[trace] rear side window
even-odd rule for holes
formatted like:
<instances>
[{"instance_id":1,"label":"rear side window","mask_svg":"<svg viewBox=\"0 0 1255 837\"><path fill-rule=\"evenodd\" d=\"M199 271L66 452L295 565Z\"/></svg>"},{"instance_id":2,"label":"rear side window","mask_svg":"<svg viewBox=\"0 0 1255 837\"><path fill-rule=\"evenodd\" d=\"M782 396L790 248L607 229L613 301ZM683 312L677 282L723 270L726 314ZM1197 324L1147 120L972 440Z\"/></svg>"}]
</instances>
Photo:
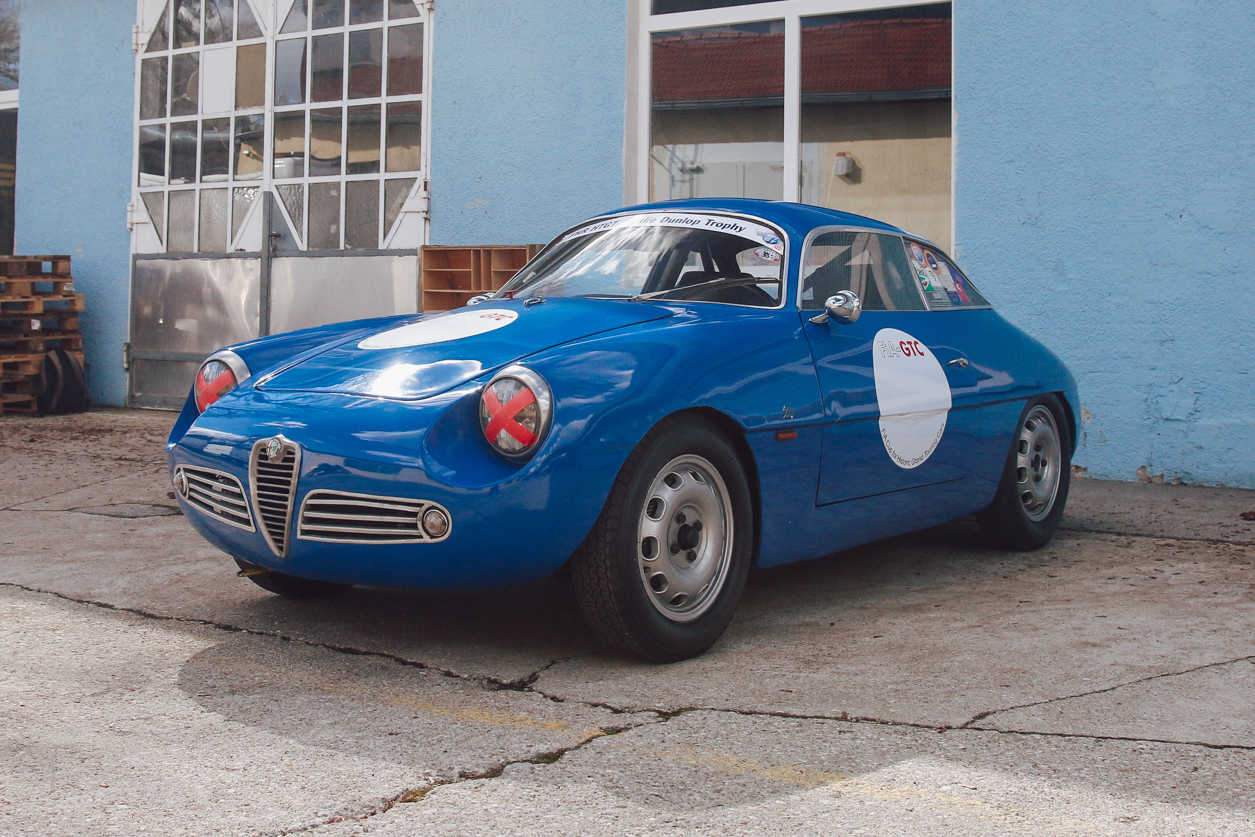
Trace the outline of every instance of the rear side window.
<instances>
[{"instance_id":1,"label":"rear side window","mask_svg":"<svg viewBox=\"0 0 1255 837\"><path fill-rule=\"evenodd\" d=\"M802 310L821 310L826 299L841 290L850 290L859 296L864 310L885 310L889 311L924 310L923 300L915 288L914 275L908 264L901 238L892 235L853 231L835 231L818 235L808 247L803 259L801 305Z\"/></svg>"},{"instance_id":2,"label":"rear side window","mask_svg":"<svg viewBox=\"0 0 1255 837\"><path fill-rule=\"evenodd\" d=\"M907 241L907 249L913 272L932 310L971 307L987 307L989 303L954 265L937 249L919 242Z\"/></svg>"}]
</instances>

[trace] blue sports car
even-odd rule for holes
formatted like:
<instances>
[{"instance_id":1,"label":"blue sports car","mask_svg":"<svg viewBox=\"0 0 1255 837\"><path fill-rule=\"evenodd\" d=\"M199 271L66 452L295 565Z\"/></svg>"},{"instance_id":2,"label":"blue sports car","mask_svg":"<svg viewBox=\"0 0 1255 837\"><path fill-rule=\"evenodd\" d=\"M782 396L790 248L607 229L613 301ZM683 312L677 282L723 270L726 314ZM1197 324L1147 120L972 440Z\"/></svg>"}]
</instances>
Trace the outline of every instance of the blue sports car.
<instances>
[{"instance_id":1,"label":"blue sports car","mask_svg":"<svg viewBox=\"0 0 1255 837\"><path fill-rule=\"evenodd\" d=\"M499 291L456 311L343 323L268 337L224 349L205 361L168 442L169 470L185 516L206 539L236 559L243 574L268 591L295 597L324 595L355 585L425 588L474 588L514 584L568 568L582 614L604 644L646 659L665 662L698 655L716 641L731 619L750 569L803 560L977 512L984 532L1005 549L1034 549L1050 540L1066 503L1079 408L1075 380L1055 354L1002 318L946 254L926 240L871 219L798 204L729 199L680 201L632 208L583 222L558 236Z\"/></svg>"}]
</instances>

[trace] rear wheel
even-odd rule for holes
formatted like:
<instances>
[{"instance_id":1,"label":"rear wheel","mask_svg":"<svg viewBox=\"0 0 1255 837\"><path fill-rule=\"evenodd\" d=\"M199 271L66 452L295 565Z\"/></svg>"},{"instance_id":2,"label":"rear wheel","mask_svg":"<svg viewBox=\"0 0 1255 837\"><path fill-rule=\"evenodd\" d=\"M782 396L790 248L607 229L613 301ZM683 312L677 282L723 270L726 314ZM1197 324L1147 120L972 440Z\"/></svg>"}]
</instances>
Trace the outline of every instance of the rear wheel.
<instances>
[{"instance_id":1,"label":"rear wheel","mask_svg":"<svg viewBox=\"0 0 1255 837\"><path fill-rule=\"evenodd\" d=\"M352 585L300 578L275 571L236 558L235 560L240 569L239 575L247 578L258 586L270 592L287 598L302 599L320 598L340 593L348 589Z\"/></svg>"},{"instance_id":2,"label":"rear wheel","mask_svg":"<svg viewBox=\"0 0 1255 837\"><path fill-rule=\"evenodd\" d=\"M1069 491L1071 439L1061 403L1057 397L1050 395L1030 399L1023 409L995 498L992 504L978 516L982 530L996 545L1009 549L1027 551L1039 548L1051 539L1062 516Z\"/></svg>"},{"instance_id":3,"label":"rear wheel","mask_svg":"<svg viewBox=\"0 0 1255 837\"><path fill-rule=\"evenodd\" d=\"M572 578L583 617L606 645L655 662L677 661L701 654L717 640L730 622L744 587L752 554L753 514L744 469L731 445L707 422L684 418L665 421L649 433L624 464L594 528L571 561Z\"/></svg>"}]
</instances>

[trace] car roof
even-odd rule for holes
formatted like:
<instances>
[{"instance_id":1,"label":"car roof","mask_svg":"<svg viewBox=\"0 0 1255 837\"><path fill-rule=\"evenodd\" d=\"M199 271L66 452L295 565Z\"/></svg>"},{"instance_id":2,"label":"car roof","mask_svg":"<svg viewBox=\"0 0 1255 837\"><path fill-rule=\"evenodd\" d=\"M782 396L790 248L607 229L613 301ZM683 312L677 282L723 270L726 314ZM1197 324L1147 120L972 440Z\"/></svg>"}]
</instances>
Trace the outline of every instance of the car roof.
<instances>
[{"instance_id":1,"label":"car roof","mask_svg":"<svg viewBox=\"0 0 1255 837\"><path fill-rule=\"evenodd\" d=\"M862 216L837 210L805 204L755 199L731 198L704 198L658 202L628 207L606 215L640 211L679 210L713 210L749 214L787 228L793 234L803 236L815 227L828 226L849 226L873 228L906 235L914 235L889 224Z\"/></svg>"}]
</instances>

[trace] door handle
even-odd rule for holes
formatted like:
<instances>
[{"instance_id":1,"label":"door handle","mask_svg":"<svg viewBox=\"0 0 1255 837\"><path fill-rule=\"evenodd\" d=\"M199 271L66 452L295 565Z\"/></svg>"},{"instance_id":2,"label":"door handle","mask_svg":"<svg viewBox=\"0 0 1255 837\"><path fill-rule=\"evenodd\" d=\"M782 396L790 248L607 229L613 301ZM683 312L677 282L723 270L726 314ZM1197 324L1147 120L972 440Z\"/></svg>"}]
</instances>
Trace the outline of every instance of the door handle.
<instances>
[{"instance_id":1,"label":"door handle","mask_svg":"<svg viewBox=\"0 0 1255 837\"><path fill-rule=\"evenodd\" d=\"M966 369L970 362L964 357L958 357L946 363L947 366L957 366L961 369Z\"/></svg>"}]
</instances>

